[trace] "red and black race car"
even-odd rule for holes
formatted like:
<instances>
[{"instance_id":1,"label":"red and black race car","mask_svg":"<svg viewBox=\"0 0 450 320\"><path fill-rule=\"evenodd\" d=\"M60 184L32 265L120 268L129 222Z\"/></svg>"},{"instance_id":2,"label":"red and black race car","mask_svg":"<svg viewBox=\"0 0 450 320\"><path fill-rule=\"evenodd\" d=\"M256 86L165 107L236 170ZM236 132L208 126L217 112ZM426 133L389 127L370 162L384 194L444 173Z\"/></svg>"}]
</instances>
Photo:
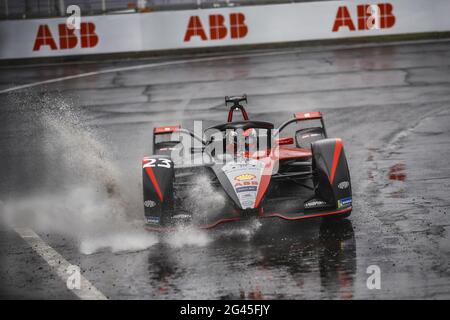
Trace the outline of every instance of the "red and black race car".
<instances>
[{"instance_id":1,"label":"red and black race car","mask_svg":"<svg viewBox=\"0 0 450 320\"><path fill-rule=\"evenodd\" d=\"M349 170L341 139L327 137L324 121L321 112L299 112L276 128L269 122L249 120L248 114L241 103L248 98L244 95L224 98L227 105L231 103L227 122L209 128L200 132L202 136L179 126L169 126L153 128L153 156L142 159L143 196L147 229L166 230L174 228L180 224L188 224L203 228L211 228L226 222L233 222L254 218L279 218L287 220L296 220L320 217L331 219L344 218L350 215L352 208L352 197ZM201 183L222 197L226 201L212 201L206 213L198 213L190 198L199 181L197 177L202 177ZM243 121L233 121L233 114L236 110L241 112Z\"/></svg>"}]
</instances>

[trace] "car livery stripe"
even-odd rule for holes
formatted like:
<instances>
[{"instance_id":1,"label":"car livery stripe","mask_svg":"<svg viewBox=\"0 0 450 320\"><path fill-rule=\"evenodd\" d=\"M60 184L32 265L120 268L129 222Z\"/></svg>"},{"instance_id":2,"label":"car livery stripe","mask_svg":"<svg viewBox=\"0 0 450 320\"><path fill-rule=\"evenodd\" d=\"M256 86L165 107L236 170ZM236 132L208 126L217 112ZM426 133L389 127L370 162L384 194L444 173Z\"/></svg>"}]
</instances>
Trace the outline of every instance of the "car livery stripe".
<instances>
[{"instance_id":1,"label":"car livery stripe","mask_svg":"<svg viewBox=\"0 0 450 320\"><path fill-rule=\"evenodd\" d=\"M352 206L344 209L336 211L330 212L312 214L302 215L304 216L292 217L288 217L283 215L279 213L273 213L261 216L261 218L266 218L277 217L286 220L299 220L311 218L328 216L341 214L349 212L352 210Z\"/></svg>"},{"instance_id":2,"label":"car livery stripe","mask_svg":"<svg viewBox=\"0 0 450 320\"><path fill-rule=\"evenodd\" d=\"M279 218L290 221L307 219L343 214L352 211L352 206L344 209L336 211L319 213L311 214L295 217L287 217L282 214L278 213L272 213L264 215L259 215L258 218L275 218L273 217ZM228 218L220 219L215 222L211 224L198 226L199 229L211 229L221 224L226 223L238 221L242 221L242 219L238 217L234 218ZM156 227L146 226L145 229L149 231L162 232L167 232L179 230L179 227L172 227L174 226L166 227Z\"/></svg>"},{"instance_id":3,"label":"car livery stripe","mask_svg":"<svg viewBox=\"0 0 450 320\"><path fill-rule=\"evenodd\" d=\"M337 167L342 148L342 140L340 139L336 139L336 142L334 152L333 161L330 176L329 180L331 185L333 184L334 179Z\"/></svg>"},{"instance_id":4,"label":"car livery stripe","mask_svg":"<svg viewBox=\"0 0 450 320\"><path fill-rule=\"evenodd\" d=\"M161 202L163 202L163 196L156 178L151 167L146 167L145 169L156 191Z\"/></svg>"},{"instance_id":5,"label":"car livery stripe","mask_svg":"<svg viewBox=\"0 0 450 320\"><path fill-rule=\"evenodd\" d=\"M269 159L270 162L266 164L264 168L263 167L263 172L261 176L260 183L258 189L254 206L254 208L258 208L263 197L267 189L272 176L273 163L272 159Z\"/></svg>"}]
</instances>

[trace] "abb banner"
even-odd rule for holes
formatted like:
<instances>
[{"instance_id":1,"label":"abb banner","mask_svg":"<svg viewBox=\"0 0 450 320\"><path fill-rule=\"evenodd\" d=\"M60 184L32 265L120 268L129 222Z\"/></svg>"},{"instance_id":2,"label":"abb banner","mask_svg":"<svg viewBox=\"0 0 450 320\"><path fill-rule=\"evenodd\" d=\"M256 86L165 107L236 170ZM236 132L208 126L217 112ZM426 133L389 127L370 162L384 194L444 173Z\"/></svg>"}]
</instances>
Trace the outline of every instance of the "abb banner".
<instances>
[{"instance_id":1,"label":"abb banner","mask_svg":"<svg viewBox=\"0 0 450 320\"><path fill-rule=\"evenodd\" d=\"M81 16L80 28L76 30L67 27L65 18L18 20L0 20L0 59L7 59L130 52L240 45L332 39L414 33L450 31L450 20L447 16L450 11L450 0L382 0L373 2L360 0L354 1L331 1L311 2L196 10L153 12L149 13L94 16Z\"/></svg>"},{"instance_id":2,"label":"abb banner","mask_svg":"<svg viewBox=\"0 0 450 320\"><path fill-rule=\"evenodd\" d=\"M91 22L85 22L80 24L80 35L79 39L75 33L75 29L69 29L65 23L58 24L58 28L59 48L57 45L48 25L47 24L39 25L35 41L33 47L33 51L39 51L42 46L49 46L51 50L66 49L72 49L76 47L79 41L81 48L90 48L95 47L98 43L98 36L95 32L95 24Z\"/></svg>"}]
</instances>

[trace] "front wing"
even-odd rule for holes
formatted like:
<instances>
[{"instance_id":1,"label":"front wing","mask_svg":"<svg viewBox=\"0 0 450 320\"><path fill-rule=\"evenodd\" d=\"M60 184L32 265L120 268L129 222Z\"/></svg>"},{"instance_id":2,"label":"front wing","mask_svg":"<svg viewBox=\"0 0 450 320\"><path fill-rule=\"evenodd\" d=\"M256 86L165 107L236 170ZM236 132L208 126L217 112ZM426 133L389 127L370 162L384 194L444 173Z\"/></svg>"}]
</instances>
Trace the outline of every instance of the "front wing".
<instances>
[{"instance_id":1,"label":"front wing","mask_svg":"<svg viewBox=\"0 0 450 320\"><path fill-rule=\"evenodd\" d=\"M259 219L276 218L291 221L318 218L324 217L337 216L335 217L346 215L352 211L352 206L348 206L350 207L336 209L326 210L322 210L314 212L285 213L271 212L264 212L262 211L257 214L253 216L246 216L240 215L235 212L231 214L227 217L221 218L211 223L194 225L200 229L211 229L216 227L222 224L233 222L246 221L251 217ZM179 225L169 226L161 226L147 225L146 229L150 231L173 231L177 230L180 226Z\"/></svg>"}]
</instances>

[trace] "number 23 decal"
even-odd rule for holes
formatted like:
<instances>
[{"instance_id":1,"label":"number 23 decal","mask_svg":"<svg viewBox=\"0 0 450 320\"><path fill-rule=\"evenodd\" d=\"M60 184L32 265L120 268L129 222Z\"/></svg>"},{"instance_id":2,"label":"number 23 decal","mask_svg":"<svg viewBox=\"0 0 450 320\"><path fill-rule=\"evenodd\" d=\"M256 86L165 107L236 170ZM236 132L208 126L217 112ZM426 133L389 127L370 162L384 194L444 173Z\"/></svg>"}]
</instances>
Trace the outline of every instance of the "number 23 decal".
<instances>
[{"instance_id":1,"label":"number 23 decal","mask_svg":"<svg viewBox=\"0 0 450 320\"><path fill-rule=\"evenodd\" d=\"M155 167L171 168L172 162L172 160L168 159L160 159L148 158L150 159L145 159L150 162L148 162L143 165L143 168L150 167Z\"/></svg>"}]
</instances>

